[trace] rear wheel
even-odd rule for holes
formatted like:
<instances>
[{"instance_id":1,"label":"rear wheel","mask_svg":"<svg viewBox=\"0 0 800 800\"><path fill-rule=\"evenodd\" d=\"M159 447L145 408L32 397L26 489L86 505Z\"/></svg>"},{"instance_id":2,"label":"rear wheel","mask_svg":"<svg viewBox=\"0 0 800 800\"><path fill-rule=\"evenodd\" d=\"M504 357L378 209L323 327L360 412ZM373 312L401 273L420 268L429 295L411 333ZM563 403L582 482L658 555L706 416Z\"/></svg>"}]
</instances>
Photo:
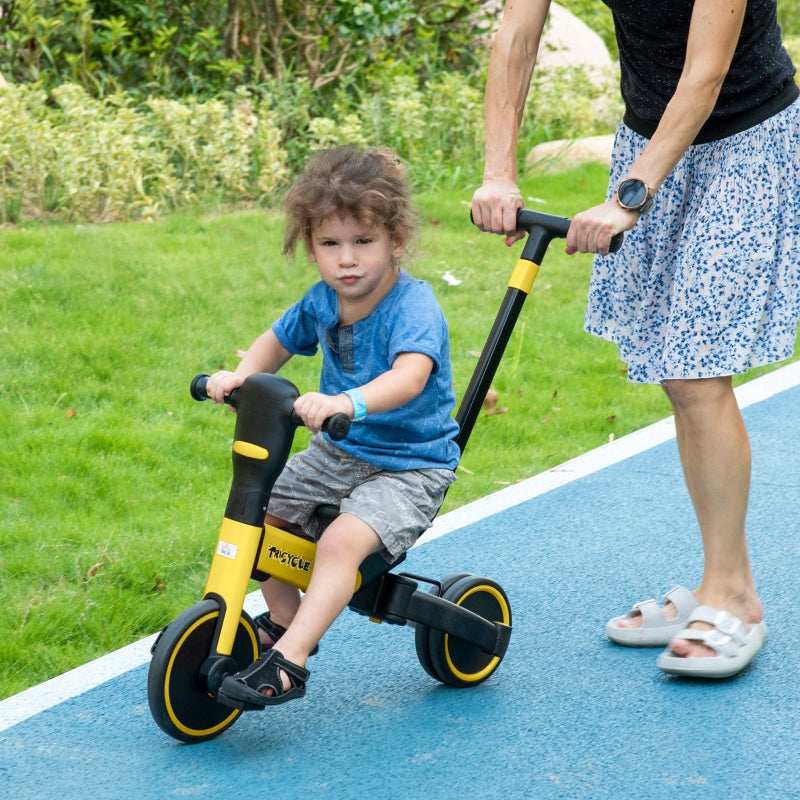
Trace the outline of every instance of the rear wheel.
<instances>
[{"instance_id":1,"label":"rear wheel","mask_svg":"<svg viewBox=\"0 0 800 800\"><path fill-rule=\"evenodd\" d=\"M422 665L431 676L445 684L457 687L468 687L476 685L487 679L498 668L502 657L485 652L475 645L451 634L425 627L418 627L416 633L416 644L418 657ZM511 613L510 604L502 587L491 579L461 573L444 579L441 597L482 617L493 622L511 626Z\"/></svg>"},{"instance_id":2,"label":"rear wheel","mask_svg":"<svg viewBox=\"0 0 800 800\"><path fill-rule=\"evenodd\" d=\"M148 700L152 716L161 729L175 738L187 742L200 742L215 737L231 726L242 712L217 703L215 696L209 689L209 677L206 673L210 664L209 657L220 614L220 607L215 600L207 599L187 609L165 628L154 645L148 677ZM241 670L259 657L259 643L254 624L244 611L240 618L230 658L216 664L211 681L221 682L220 670L231 673Z\"/></svg>"},{"instance_id":3,"label":"rear wheel","mask_svg":"<svg viewBox=\"0 0 800 800\"><path fill-rule=\"evenodd\" d=\"M433 678L439 681L443 681L443 679L436 670L431 660L429 638L430 632L430 628L418 624L415 629L415 642L418 659L426 672ZM435 585L429 590L429 594L440 596L451 586L456 582L461 579L469 576L469 573L460 572L449 574L442 579L439 585Z\"/></svg>"}]
</instances>

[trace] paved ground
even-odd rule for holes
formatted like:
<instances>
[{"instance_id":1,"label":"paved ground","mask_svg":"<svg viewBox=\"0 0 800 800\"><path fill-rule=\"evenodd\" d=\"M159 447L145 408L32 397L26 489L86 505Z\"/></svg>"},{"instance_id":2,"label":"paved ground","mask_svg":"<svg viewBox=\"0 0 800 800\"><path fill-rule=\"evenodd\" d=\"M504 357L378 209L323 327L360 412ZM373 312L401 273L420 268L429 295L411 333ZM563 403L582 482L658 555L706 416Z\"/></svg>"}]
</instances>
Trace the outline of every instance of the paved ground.
<instances>
[{"instance_id":1,"label":"paved ground","mask_svg":"<svg viewBox=\"0 0 800 800\"><path fill-rule=\"evenodd\" d=\"M547 800L553 798L651 800L683 798L800 799L799 630L795 605L800 567L800 447L800 367L791 366L750 384L740 393L754 448L753 486L749 526L756 573L771 632L764 649L748 672L728 682L708 683L669 678L654 667L656 651L618 648L604 640L603 622L637 600L659 595L678 582L691 587L698 578L700 555L695 523L680 478L671 422L667 420L440 519L426 542L412 551L403 569L437 578L453 571L470 571L499 580L511 599L515 626L508 653L495 675L478 687L458 691L438 685L419 667L411 629L376 625L348 612L335 624L314 660L307 698L268 711L243 715L230 730L211 742L183 746L162 733L150 718L145 695L149 639L0 703L0 796L21 800L44 797L98 800L243 797L429 800L484 798Z\"/></svg>"}]
</instances>

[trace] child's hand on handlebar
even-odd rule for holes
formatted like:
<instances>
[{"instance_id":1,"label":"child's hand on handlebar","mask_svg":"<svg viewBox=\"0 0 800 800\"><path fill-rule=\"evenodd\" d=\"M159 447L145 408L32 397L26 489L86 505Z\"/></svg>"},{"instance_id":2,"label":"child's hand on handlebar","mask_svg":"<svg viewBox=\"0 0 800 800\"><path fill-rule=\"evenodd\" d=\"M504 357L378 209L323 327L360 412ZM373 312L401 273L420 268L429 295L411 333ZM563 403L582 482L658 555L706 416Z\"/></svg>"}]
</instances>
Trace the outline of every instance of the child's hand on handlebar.
<instances>
[{"instance_id":1,"label":"child's hand on handlebar","mask_svg":"<svg viewBox=\"0 0 800 800\"><path fill-rule=\"evenodd\" d=\"M342 394L333 396L315 392L309 392L298 397L294 404L294 409L302 419L306 428L315 433L320 432L326 420L338 413L342 413L352 420L354 411L352 403L346 395Z\"/></svg>"},{"instance_id":2,"label":"child's hand on handlebar","mask_svg":"<svg viewBox=\"0 0 800 800\"><path fill-rule=\"evenodd\" d=\"M235 389L241 386L244 381L244 377L233 372L222 370L209 377L206 387L206 392L209 398L218 404L226 403L226 397Z\"/></svg>"},{"instance_id":3,"label":"child's hand on handlebar","mask_svg":"<svg viewBox=\"0 0 800 800\"><path fill-rule=\"evenodd\" d=\"M571 255L578 252L585 253L596 253L608 256L612 238L617 234L632 229L639 221L639 214L622 208L614 198L602 204L575 215L569 228L566 239L566 252Z\"/></svg>"}]
</instances>

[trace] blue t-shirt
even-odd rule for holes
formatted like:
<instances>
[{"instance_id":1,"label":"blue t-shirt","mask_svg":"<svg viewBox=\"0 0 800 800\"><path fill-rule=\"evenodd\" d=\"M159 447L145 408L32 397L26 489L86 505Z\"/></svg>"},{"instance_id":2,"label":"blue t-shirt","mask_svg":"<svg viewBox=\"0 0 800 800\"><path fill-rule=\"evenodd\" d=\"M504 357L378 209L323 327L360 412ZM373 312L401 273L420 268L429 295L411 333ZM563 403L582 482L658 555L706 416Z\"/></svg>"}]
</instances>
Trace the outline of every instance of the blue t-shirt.
<instances>
[{"instance_id":1,"label":"blue t-shirt","mask_svg":"<svg viewBox=\"0 0 800 800\"><path fill-rule=\"evenodd\" d=\"M365 419L353 422L347 438L335 444L353 455L381 468L394 471L425 468L455 469L459 459L459 449L454 440L458 427L451 414L455 404L447 322L428 282L414 279L402 269L391 289L367 317L347 326L340 326L337 294L322 281L312 286L301 300L288 309L271 327L282 346L291 353L312 356L321 346L323 356L319 391L328 395L336 395L348 389L362 386L390 369L397 356L405 352L423 353L433 360L433 369L421 394L403 406L392 411L367 415Z\"/></svg>"}]
</instances>

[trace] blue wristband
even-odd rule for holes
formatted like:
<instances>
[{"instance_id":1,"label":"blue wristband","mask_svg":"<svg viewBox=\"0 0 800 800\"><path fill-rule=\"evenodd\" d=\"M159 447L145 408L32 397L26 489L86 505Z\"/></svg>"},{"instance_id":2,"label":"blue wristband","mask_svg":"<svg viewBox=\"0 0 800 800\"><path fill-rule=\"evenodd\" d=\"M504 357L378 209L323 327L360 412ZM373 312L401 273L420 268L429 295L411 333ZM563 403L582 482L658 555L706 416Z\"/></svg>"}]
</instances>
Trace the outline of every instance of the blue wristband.
<instances>
[{"instance_id":1,"label":"blue wristband","mask_svg":"<svg viewBox=\"0 0 800 800\"><path fill-rule=\"evenodd\" d=\"M354 412L353 420L355 421L360 420L366 417L367 413L366 401L359 389L354 388L345 391L344 393L348 396L352 404Z\"/></svg>"}]
</instances>

